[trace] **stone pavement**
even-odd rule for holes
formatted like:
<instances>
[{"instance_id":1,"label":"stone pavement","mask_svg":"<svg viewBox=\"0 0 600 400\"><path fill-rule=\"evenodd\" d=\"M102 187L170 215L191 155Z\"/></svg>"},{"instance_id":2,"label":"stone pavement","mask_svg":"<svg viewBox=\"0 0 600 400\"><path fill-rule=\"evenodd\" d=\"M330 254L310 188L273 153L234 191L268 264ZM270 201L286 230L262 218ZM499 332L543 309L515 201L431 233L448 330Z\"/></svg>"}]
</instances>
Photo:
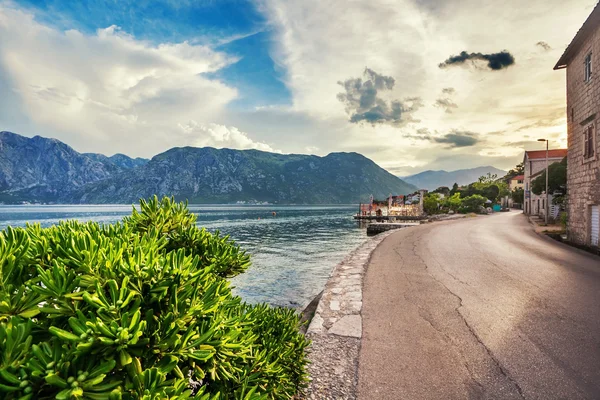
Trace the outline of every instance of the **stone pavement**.
<instances>
[{"instance_id":1,"label":"stone pavement","mask_svg":"<svg viewBox=\"0 0 600 400\"><path fill-rule=\"evenodd\" d=\"M357 373L360 344L362 333L362 285L364 273L372 252L393 230L368 239L334 269L327 283L316 311L307 331L307 337L313 341L308 353L311 363L308 368L311 379L306 395L307 399L355 399L358 379Z\"/></svg>"}]
</instances>

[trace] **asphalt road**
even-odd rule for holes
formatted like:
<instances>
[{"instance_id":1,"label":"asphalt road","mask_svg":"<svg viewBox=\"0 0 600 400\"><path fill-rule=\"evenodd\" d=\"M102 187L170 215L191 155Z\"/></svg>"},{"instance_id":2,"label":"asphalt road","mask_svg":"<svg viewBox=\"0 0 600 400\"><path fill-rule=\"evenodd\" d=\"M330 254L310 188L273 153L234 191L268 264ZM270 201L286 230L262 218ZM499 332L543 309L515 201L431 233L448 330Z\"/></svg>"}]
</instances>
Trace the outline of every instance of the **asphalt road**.
<instances>
[{"instance_id":1,"label":"asphalt road","mask_svg":"<svg viewBox=\"0 0 600 400\"><path fill-rule=\"evenodd\" d=\"M387 238L373 253L365 278L363 292L363 331L359 367L358 399L401 399L600 399L600 257L585 253L536 234L521 212L512 212L425 225L398 231Z\"/></svg>"}]
</instances>

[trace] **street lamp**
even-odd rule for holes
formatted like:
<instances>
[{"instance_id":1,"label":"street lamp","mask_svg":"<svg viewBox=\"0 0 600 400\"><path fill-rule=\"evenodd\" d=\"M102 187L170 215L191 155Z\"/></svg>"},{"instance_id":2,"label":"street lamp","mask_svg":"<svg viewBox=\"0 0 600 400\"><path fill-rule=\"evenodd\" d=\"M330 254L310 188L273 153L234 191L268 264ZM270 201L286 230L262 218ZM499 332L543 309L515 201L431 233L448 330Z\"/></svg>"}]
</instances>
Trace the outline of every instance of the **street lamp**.
<instances>
[{"instance_id":1,"label":"street lamp","mask_svg":"<svg viewBox=\"0 0 600 400\"><path fill-rule=\"evenodd\" d=\"M549 197L548 190L548 177L549 179L548 170L548 147L549 141L546 139L538 139L539 142L546 142L546 187L545 191L546 195L545 206L545 224L548 225L548 216L549 206L548 201Z\"/></svg>"}]
</instances>

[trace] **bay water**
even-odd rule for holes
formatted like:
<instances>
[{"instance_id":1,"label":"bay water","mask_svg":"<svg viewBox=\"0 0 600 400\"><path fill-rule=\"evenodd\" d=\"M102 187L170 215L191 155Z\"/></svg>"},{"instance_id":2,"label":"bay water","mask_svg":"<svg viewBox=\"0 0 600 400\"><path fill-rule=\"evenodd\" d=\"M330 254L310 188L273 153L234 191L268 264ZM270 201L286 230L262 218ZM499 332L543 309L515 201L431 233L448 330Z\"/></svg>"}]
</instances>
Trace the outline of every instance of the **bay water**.
<instances>
[{"instance_id":1,"label":"bay water","mask_svg":"<svg viewBox=\"0 0 600 400\"><path fill-rule=\"evenodd\" d=\"M322 290L333 267L343 260L345 256L366 239L366 232L351 218L358 206L325 206L219 205L190 205L189 209L198 216L198 225L212 232L220 231L222 235L228 235L251 255L252 264L248 271L232 279L235 293L250 303L266 302L273 305L302 308ZM28 222L48 226L63 220L72 219L102 223L113 223L131 213L132 207L123 205L20 205L16 206L0 205L0 230L10 226L23 226Z\"/></svg>"}]
</instances>

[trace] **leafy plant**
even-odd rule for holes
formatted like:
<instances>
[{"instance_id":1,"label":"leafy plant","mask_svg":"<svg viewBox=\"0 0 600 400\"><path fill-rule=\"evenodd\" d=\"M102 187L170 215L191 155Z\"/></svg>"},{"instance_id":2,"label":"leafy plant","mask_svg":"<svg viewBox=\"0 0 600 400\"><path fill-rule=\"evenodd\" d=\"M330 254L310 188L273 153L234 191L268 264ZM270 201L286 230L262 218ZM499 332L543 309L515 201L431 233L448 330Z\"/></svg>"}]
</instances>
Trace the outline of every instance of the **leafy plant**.
<instances>
[{"instance_id":1,"label":"leafy plant","mask_svg":"<svg viewBox=\"0 0 600 400\"><path fill-rule=\"evenodd\" d=\"M232 294L227 278L246 271L250 257L229 239L197 227L195 217L184 204L154 197L121 222L111 225L66 221L46 229L34 224L23 228L8 228L0 234L0 397L4 399L182 399L193 397L204 400L227 399L290 399L304 385L307 341L298 331L299 317L294 311L244 303Z\"/></svg>"},{"instance_id":2,"label":"leafy plant","mask_svg":"<svg viewBox=\"0 0 600 400\"><path fill-rule=\"evenodd\" d=\"M566 230L568 223L568 216L567 212L561 212L559 215L559 220L562 227L562 228Z\"/></svg>"},{"instance_id":3,"label":"leafy plant","mask_svg":"<svg viewBox=\"0 0 600 400\"><path fill-rule=\"evenodd\" d=\"M480 207L484 205L486 201L485 197L476 194L465 198L461 199L461 205L459 211L462 213L479 212Z\"/></svg>"},{"instance_id":4,"label":"leafy plant","mask_svg":"<svg viewBox=\"0 0 600 400\"><path fill-rule=\"evenodd\" d=\"M444 207L445 207L455 212L458 211L462 203L459 192L452 195L452 196L445 198L444 203Z\"/></svg>"},{"instance_id":5,"label":"leafy plant","mask_svg":"<svg viewBox=\"0 0 600 400\"><path fill-rule=\"evenodd\" d=\"M438 194L436 193L430 193L424 198L423 207L425 212L430 215L436 214L440 212L439 208L440 204L440 198Z\"/></svg>"},{"instance_id":6,"label":"leafy plant","mask_svg":"<svg viewBox=\"0 0 600 400\"><path fill-rule=\"evenodd\" d=\"M511 197L514 203L523 204L524 202L524 189L522 188L516 187L511 193Z\"/></svg>"}]
</instances>

